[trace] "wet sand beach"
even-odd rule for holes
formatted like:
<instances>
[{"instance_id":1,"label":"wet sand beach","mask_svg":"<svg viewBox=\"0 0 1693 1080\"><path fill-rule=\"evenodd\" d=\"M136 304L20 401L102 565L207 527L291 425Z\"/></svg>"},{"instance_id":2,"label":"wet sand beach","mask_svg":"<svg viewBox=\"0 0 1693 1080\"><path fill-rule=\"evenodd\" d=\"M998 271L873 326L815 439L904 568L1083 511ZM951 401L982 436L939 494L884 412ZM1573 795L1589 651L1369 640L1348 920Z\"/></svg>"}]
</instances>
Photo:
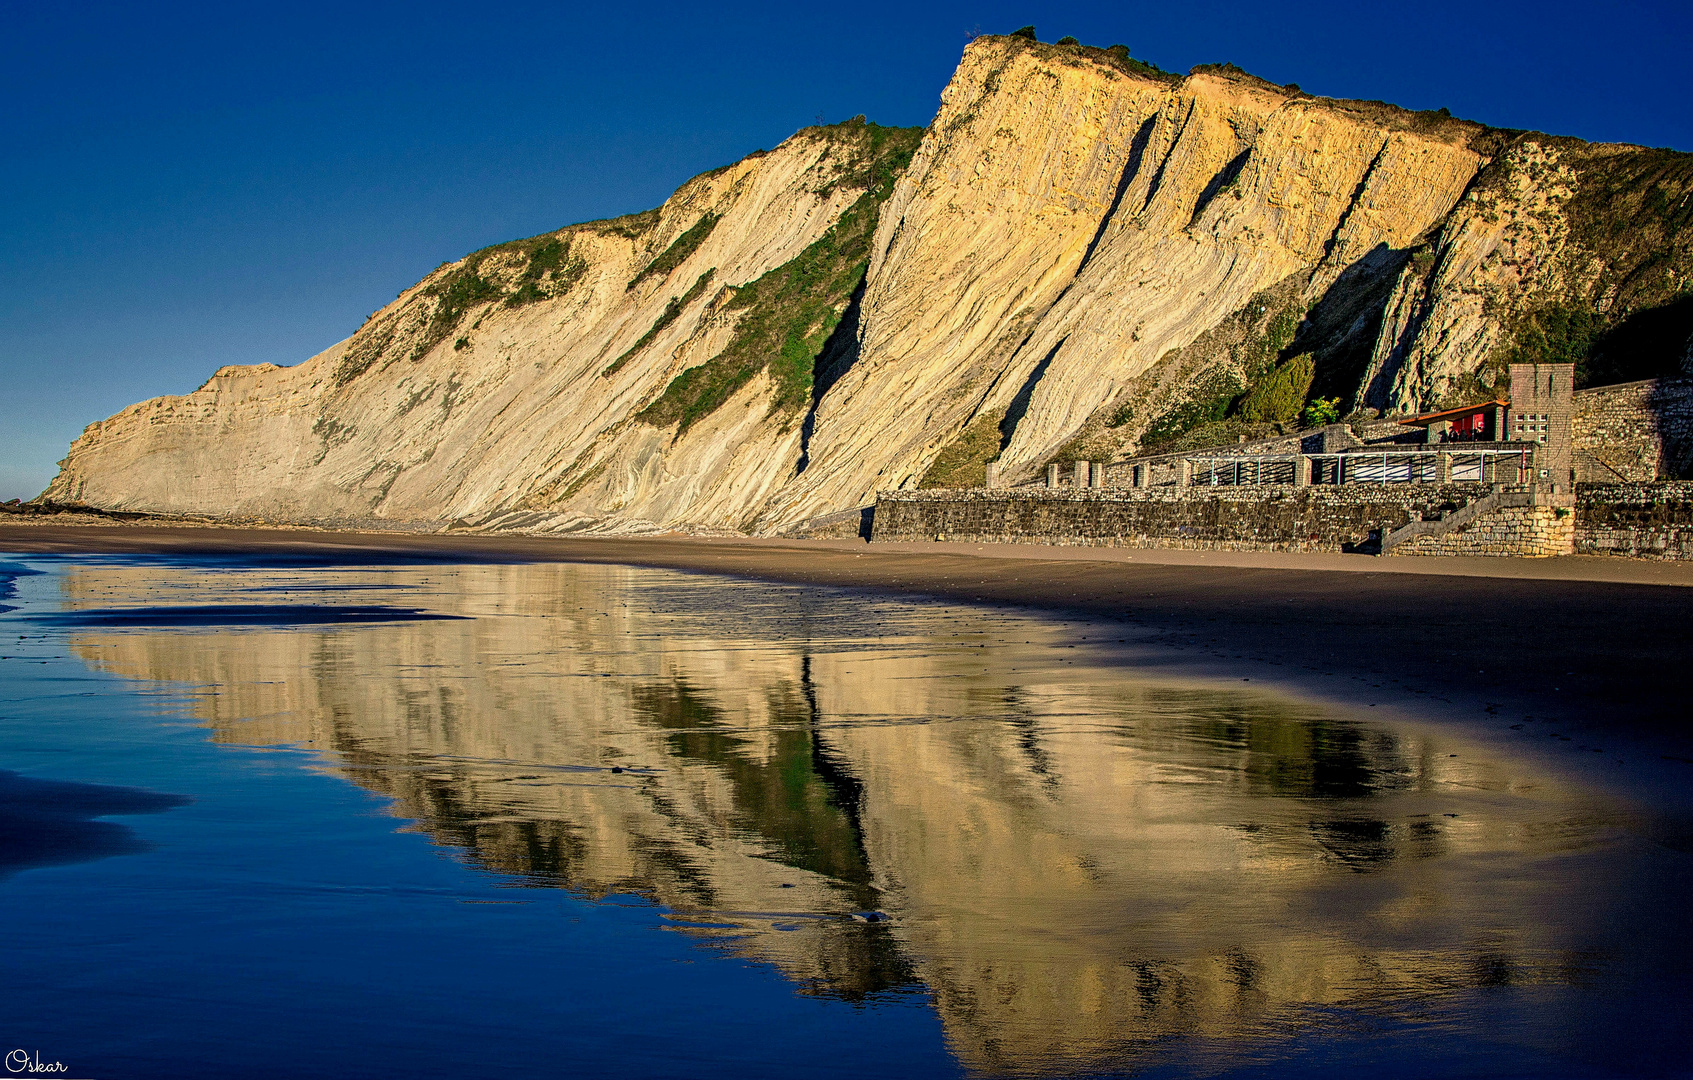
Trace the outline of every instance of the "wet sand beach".
<instances>
[{"instance_id":1,"label":"wet sand beach","mask_svg":"<svg viewBox=\"0 0 1693 1080\"><path fill-rule=\"evenodd\" d=\"M0 853L14 938L7 979L43 988L8 1014L13 1026L100 1063L99 1075L175 1075L183 1054L229 1069L316 1049L410 1074L498 1047L513 1075L548 1075L562 1056L598 1074L653 1060L698 1075L788 1075L799 1054L820 1074L937 1075L1660 1075L1681 1050L1665 1017L1686 1014L1687 927L1661 914L1688 891L1693 769L1676 693L1689 574L1678 566L1616 560L1476 561L723 538L451 536L58 523L0 529L1 608L9 608L0 813L28 843Z\"/></svg>"},{"instance_id":2,"label":"wet sand beach","mask_svg":"<svg viewBox=\"0 0 1693 1080\"><path fill-rule=\"evenodd\" d=\"M1465 725L1589 775L1597 773L1678 804L1693 777L1693 736L1682 673L1693 666L1693 566L1599 557L1554 559L1382 558L1352 555L1076 548L952 543L867 544L861 541L682 537L556 537L335 532L312 530L129 525L81 526L0 523L0 550L21 553L221 553L333 562L412 560L603 563L657 567L958 600L1107 621L1127 644L1164 646L1152 653L1171 668L1260 680L1337 701Z\"/></svg>"}]
</instances>

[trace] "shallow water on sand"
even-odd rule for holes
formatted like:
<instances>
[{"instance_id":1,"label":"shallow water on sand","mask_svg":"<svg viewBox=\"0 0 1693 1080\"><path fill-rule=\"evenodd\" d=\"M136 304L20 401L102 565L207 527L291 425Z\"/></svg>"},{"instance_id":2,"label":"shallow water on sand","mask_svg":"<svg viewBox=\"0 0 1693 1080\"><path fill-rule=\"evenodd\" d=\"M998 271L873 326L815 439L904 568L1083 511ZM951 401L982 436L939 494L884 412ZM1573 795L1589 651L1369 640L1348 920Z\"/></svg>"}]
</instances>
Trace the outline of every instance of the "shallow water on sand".
<instances>
[{"instance_id":1,"label":"shallow water on sand","mask_svg":"<svg viewBox=\"0 0 1693 1080\"><path fill-rule=\"evenodd\" d=\"M559 565L332 565L90 556L0 563L0 719L1 1040L81 1077L246 1076L1345 1075L1657 1075L1684 1068L1678 1040L1689 1014L1688 855L1650 842L1623 801L1435 725L1391 724L1236 681L1176 679L1106 624L646 569Z\"/></svg>"}]
</instances>

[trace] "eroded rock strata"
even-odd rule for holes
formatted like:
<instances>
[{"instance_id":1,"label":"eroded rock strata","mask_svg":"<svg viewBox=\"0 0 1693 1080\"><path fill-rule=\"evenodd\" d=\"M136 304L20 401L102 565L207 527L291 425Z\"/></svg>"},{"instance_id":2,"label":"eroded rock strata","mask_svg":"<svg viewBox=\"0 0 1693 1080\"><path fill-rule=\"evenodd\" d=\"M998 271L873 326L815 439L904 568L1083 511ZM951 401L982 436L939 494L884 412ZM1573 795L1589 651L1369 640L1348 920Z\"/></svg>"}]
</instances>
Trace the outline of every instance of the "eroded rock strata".
<instances>
[{"instance_id":1,"label":"eroded rock strata","mask_svg":"<svg viewBox=\"0 0 1693 1080\"><path fill-rule=\"evenodd\" d=\"M1579 360L1590 382L1675 371L1693 346L1693 156L1494 129L1443 115L1310 96L1221 66L1175 77L1111 51L987 36L970 45L927 130L853 123L803 130L774 150L691 180L657 210L489 248L437 269L341 343L295 367L225 367L195 393L146 401L84 431L45 496L58 503L235 518L544 530L768 532L866 503L876 489L980 482L988 460L1013 480L1064 457L1102 458L1169 441L1224 416L1277 367L1351 407L1409 411L1497 393L1509 357Z\"/></svg>"}]
</instances>

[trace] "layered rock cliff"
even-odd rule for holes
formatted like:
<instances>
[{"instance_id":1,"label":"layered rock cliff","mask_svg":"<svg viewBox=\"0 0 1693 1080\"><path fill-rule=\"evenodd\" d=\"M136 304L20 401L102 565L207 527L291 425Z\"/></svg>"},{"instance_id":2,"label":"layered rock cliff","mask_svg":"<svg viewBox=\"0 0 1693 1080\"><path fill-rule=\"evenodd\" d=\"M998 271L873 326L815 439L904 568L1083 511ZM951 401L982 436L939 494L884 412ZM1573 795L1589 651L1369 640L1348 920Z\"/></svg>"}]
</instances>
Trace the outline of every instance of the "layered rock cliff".
<instances>
[{"instance_id":1,"label":"layered rock cliff","mask_svg":"<svg viewBox=\"0 0 1693 1080\"><path fill-rule=\"evenodd\" d=\"M1276 400L1331 394L1349 407L1408 411L1499 392L1509 358L1575 359L1591 380L1672 371L1693 343L1693 156L1502 131L1439 114L1313 97L1222 65L1175 77L1110 50L1007 38L974 41L924 132L860 123L804 130L774 150L690 181L658 210L487 249L442 267L374 316L351 338L299 366L224 368L194 394L143 402L84 432L45 497L60 503L241 518L443 524L484 528L772 531L866 502L878 488L980 483L988 460L1014 479L1064 457L1103 458L1165 443L1232 415L1270 377L1293 383Z\"/></svg>"},{"instance_id":2,"label":"layered rock cliff","mask_svg":"<svg viewBox=\"0 0 1693 1080\"><path fill-rule=\"evenodd\" d=\"M658 210L482 250L434 272L373 316L354 336L297 367L227 367L191 395L147 401L85 431L49 492L49 497L99 506L296 520L485 521L613 522L736 526L794 467L810 393L811 361L844 313L864 266L877 207L916 141L917 133L857 123L800 132L776 149L688 182Z\"/></svg>"}]
</instances>

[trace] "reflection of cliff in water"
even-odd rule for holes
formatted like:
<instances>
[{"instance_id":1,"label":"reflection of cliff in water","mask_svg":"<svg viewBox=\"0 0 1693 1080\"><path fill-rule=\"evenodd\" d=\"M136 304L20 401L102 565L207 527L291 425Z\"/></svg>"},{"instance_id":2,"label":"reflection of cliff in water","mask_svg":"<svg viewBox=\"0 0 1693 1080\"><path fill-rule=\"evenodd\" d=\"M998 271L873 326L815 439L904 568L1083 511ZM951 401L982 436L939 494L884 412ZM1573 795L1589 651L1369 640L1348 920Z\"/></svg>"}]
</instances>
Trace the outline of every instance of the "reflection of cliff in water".
<instances>
[{"instance_id":1,"label":"reflection of cliff in water","mask_svg":"<svg viewBox=\"0 0 1693 1080\"><path fill-rule=\"evenodd\" d=\"M395 813L489 868L596 897L633 892L659 900L684 929L772 963L811 991L854 997L922 983L933 992L955 1052L976 1071L1067 1071L1105 1067L1178 1035L1266 1036L1301 1008L1333 1005L1391 1008L1496 981L1567 981L1569 912L1547 921L1544 858L1590 846L1597 826L1577 799L1551 784L1422 733L1348 723L1276 696L1130 678L1095 667L1067 632L1032 619L617 568L527 566L225 575L223 598L331 583L405 585L403 603L476 619L331 629L86 634L76 644L90 664L125 675L205 686L194 706L220 741L318 747L335 771L396 800ZM113 567L69 576L71 602L90 606L202 587L204 578ZM891 922L860 922L851 915L877 909Z\"/></svg>"}]
</instances>

